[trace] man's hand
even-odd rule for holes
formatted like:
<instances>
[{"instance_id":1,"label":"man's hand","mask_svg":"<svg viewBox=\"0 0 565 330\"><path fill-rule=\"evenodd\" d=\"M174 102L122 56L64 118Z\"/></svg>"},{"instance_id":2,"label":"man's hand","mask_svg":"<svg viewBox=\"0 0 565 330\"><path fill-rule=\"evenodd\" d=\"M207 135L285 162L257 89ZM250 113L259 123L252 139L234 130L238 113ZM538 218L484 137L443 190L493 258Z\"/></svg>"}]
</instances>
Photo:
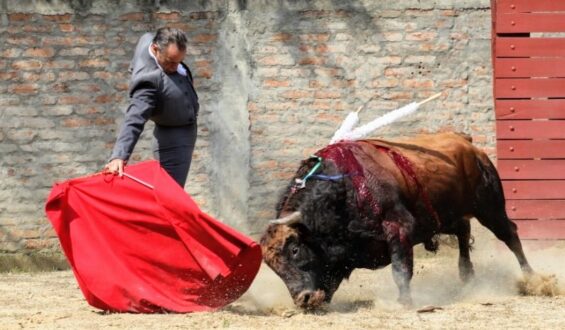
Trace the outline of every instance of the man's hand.
<instances>
[{"instance_id":1,"label":"man's hand","mask_svg":"<svg viewBox=\"0 0 565 330\"><path fill-rule=\"evenodd\" d=\"M120 159L114 159L104 166L105 173L106 172L114 174L118 174L120 177L123 176L124 162L124 160Z\"/></svg>"}]
</instances>

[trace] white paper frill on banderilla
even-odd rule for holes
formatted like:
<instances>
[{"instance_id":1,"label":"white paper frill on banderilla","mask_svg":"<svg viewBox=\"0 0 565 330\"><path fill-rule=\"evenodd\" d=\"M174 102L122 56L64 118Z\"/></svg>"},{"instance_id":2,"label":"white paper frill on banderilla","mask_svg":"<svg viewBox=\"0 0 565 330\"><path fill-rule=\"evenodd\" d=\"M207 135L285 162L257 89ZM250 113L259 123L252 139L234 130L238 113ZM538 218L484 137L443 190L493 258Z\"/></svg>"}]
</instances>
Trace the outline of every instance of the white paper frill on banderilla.
<instances>
[{"instance_id":1,"label":"white paper frill on banderilla","mask_svg":"<svg viewBox=\"0 0 565 330\"><path fill-rule=\"evenodd\" d=\"M380 117L379 117L364 125L354 128L359 122L359 112L364 106L360 107L357 111L349 113L331 139L329 144L333 144L340 141L352 141L364 138L379 128L388 125L397 120L416 111L421 105L439 97L443 93L438 93L420 102L413 102L398 109L389 112Z\"/></svg>"}]
</instances>

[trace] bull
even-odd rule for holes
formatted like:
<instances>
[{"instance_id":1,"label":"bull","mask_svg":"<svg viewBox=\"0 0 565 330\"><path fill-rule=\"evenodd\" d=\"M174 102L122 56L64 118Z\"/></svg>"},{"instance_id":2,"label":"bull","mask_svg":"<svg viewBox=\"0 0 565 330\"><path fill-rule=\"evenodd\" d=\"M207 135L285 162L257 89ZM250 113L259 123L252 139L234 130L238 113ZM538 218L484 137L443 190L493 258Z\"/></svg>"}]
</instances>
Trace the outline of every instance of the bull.
<instances>
[{"instance_id":1,"label":"bull","mask_svg":"<svg viewBox=\"0 0 565 330\"><path fill-rule=\"evenodd\" d=\"M470 257L470 219L474 217L487 228L514 253L523 272L528 275L533 272L524 254L515 223L507 216L502 185L495 167L486 154L473 145L470 137L456 133L437 133L392 141L376 140L343 141L320 150L312 157L303 161L277 204L277 219L270 222L260 241L265 262L285 283L296 305L302 308L313 309L330 302L339 285L356 268L378 269L391 264L394 279L399 291L399 303L411 305L410 281L413 275L413 245L422 244L429 251L437 250L437 234L448 234L457 236L459 251L459 273L462 280L467 281L475 275Z\"/></svg>"}]
</instances>

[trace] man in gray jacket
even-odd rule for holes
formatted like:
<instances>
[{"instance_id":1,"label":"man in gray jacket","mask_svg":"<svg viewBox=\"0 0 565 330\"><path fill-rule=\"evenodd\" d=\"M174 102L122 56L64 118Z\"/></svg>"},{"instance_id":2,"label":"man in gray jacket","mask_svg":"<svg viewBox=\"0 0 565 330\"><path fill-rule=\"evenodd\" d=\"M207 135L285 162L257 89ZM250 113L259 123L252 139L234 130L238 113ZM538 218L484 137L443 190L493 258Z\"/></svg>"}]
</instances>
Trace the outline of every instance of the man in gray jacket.
<instances>
[{"instance_id":1,"label":"man in gray jacket","mask_svg":"<svg viewBox=\"0 0 565 330\"><path fill-rule=\"evenodd\" d=\"M153 153L155 158L160 161L161 166L171 175L180 186L184 187L189 170L196 139L197 127L197 119L199 108L198 97L193 86L192 76L189 69L182 61L186 55L187 39L185 34L176 28L159 28L155 33L146 33L139 40L132 60L130 65L131 77L129 94L130 102L109 162L105 167L106 171L122 176L124 168L146 123L149 119L155 122L155 128L153 134Z\"/></svg>"}]
</instances>

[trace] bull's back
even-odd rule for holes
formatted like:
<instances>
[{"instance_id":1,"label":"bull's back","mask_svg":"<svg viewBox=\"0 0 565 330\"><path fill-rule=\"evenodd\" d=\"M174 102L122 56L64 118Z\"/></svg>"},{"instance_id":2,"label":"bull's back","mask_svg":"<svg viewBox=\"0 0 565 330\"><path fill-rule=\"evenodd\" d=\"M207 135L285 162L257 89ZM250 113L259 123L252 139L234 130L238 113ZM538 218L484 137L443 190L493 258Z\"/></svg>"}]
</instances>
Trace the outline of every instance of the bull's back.
<instances>
[{"instance_id":1,"label":"bull's back","mask_svg":"<svg viewBox=\"0 0 565 330\"><path fill-rule=\"evenodd\" d=\"M484 162L488 160L487 155L472 145L470 136L450 132L446 133L428 134L388 141L380 140L370 140L374 143L386 146L398 152L410 160L417 178L421 185L425 187L433 202L440 203L456 203L463 207L466 202L471 202L475 187L480 176L477 160ZM404 180L402 174L399 180Z\"/></svg>"}]
</instances>

